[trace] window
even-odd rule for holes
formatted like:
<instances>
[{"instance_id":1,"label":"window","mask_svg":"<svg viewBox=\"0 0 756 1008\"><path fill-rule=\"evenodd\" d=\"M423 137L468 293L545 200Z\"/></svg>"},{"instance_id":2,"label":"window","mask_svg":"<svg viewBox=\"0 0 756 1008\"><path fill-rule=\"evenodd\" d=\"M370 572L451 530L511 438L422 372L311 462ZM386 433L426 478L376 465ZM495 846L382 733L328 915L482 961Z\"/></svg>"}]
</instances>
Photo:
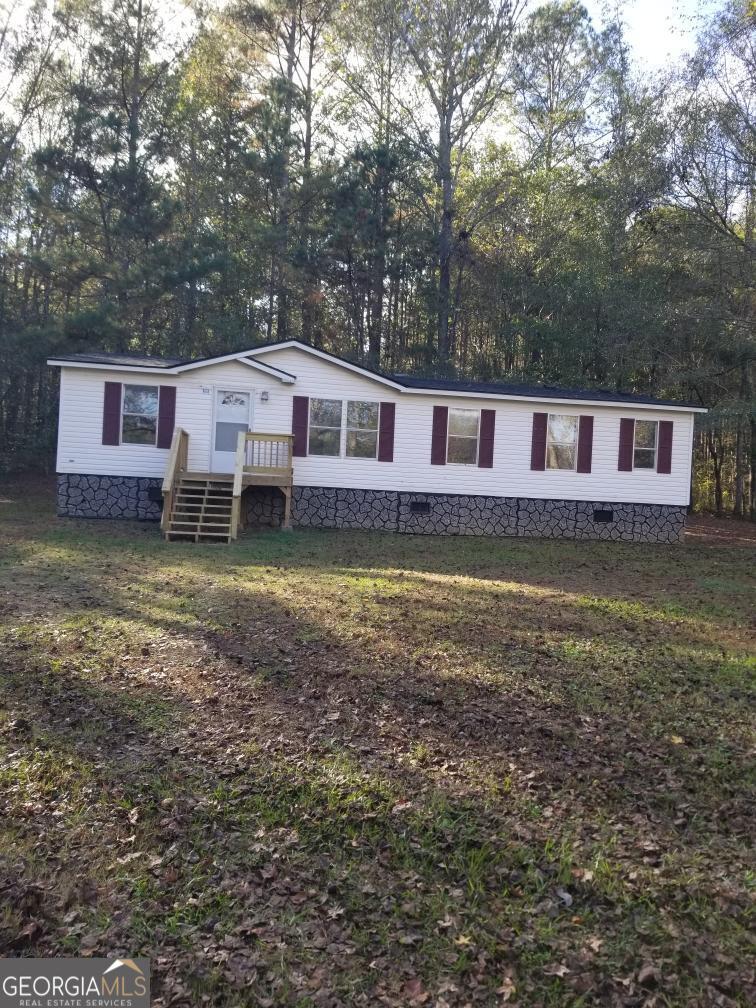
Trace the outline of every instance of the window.
<instances>
[{"instance_id":1,"label":"window","mask_svg":"<svg viewBox=\"0 0 756 1008\"><path fill-rule=\"evenodd\" d=\"M657 421L636 420L634 427L634 442L633 469L647 469L656 470L657 439L658 425Z\"/></svg>"},{"instance_id":2,"label":"window","mask_svg":"<svg viewBox=\"0 0 756 1008\"><path fill-rule=\"evenodd\" d=\"M340 451L342 416L342 400L311 398L310 405L309 440L308 451L310 455L327 456L340 456Z\"/></svg>"},{"instance_id":3,"label":"window","mask_svg":"<svg viewBox=\"0 0 756 1008\"><path fill-rule=\"evenodd\" d=\"M157 436L158 402L159 394L158 387L154 386L124 384L123 389L123 396L121 438L121 443L130 444L155 445Z\"/></svg>"},{"instance_id":4,"label":"window","mask_svg":"<svg viewBox=\"0 0 756 1008\"><path fill-rule=\"evenodd\" d=\"M447 463L458 464L476 465L478 460L478 441L480 412L476 410L462 409L450 409L448 415L447 458Z\"/></svg>"},{"instance_id":5,"label":"window","mask_svg":"<svg viewBox=\"0 0 756 1008\"><path fill-rule=\"evenodd\" d=\"M351 457L376 459L378 450L379 403L375 402L348 401L347 405L346 426L346 456Z\"/></svg>"},{"instance_id":6,"label":"window","mask_svg":"<svg viewBox=\"0 0 756 1008\"><path fill-rule=\"evenodd\" d=\"M578 421L578 416L559 414L549 414L547 432L546 469L575 470L576 466Z\"/></svg>"},{"instance_id":7,"label":"window","mask_svg":"<svg viewBox=\"0 0 756 1008\"><path fill-rule=\"evenodd\" d=\"M308 454L316 456L339 456L343 454L347 457L376 459L378 451L379 405L375 402L351 401L311 398L310 404ZM344 435L342 444L342 430Z\"/></svg>"}]
</instances>

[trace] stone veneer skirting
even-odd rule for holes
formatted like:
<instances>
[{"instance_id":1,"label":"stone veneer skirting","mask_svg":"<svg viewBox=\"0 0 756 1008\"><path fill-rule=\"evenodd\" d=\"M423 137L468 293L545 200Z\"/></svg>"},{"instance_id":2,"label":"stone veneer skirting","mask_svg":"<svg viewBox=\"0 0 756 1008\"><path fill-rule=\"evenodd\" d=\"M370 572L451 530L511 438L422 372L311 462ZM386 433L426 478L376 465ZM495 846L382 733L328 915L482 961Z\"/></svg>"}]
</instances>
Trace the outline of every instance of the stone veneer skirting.
<instances>
[{"instance_id":1,"label":"stone veneer skirting","mask_svg":"<svg viewBox=\"0 0 756 1008\"><path fill-rule=\"evenodd\" d=\"M686 511L685 506L443 494L426 494L398 491L311 487L294 487L292 499L292 519L295 526L306 527L376 530L416 534L517 536L624 541L678 542L684 528ZM161 479L118 476L62 475L58 477L58 515L76 517L159 519L160 503L150 499L150 489L160 487ZM279 527L283 516L283 495L273 488L247 488L243 496L247 524Z\"/></svg>"},{"instance_id":2,"label":"stone veneer skirting","mask_svg":"<svg viewBox=\"0 0 756 1008\"><path fill-rule=\"evenodd\" d=\"M449 494L432 494L328 488L299 487L293 491L292 520L297 526L373 529L415 534L516 536L626 541L677 542L685 526L686 507L682 506L579 501ZM595 512L611 512L611 521L597 521ZM416 513L419 505L428 513Z\"/></svg>"},{"instance_id":3,"label":"stone veneer skirting","mask_svg":"<svg viewBox=\"0 0 756 1008\"><path fill-rule=\"evenodd\" d=\"M59 516L86 518L106 518L152 520L159 520L161 515L161 500L150 500L150 490L156 489L159 494L163 479L145 477L59 474L57 480L57 512Z\"/></svg>"}]
</instances>

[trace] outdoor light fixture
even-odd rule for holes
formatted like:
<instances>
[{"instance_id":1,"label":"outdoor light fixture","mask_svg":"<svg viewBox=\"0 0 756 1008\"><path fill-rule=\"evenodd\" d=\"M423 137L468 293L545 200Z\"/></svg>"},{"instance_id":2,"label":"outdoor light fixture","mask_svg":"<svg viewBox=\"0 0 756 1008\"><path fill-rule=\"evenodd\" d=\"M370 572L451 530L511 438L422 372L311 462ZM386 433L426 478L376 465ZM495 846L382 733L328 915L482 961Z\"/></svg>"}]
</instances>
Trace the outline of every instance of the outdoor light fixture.
<instances>
[{"instance_id":1,"label":"outdoor light fixture","mask_svg":"<svg viewBox=\"0 0 756 1008\"><path fill-rule=\"evenodd\" d=\"M269 394L267 390L265 390L261 392L261 401L266 402L269 400Z\"/></svg>"}]
</instances>

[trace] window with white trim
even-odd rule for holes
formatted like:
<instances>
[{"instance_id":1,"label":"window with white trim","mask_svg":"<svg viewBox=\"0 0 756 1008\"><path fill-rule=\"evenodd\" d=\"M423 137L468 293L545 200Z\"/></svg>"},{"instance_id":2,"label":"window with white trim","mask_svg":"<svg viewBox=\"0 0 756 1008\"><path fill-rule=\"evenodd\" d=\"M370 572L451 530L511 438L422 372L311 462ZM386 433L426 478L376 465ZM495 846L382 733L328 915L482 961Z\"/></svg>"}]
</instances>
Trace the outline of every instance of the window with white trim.
<instances>
[{"instance_id":1,"label":"window with white trim","mask_svg":"<svg viewBox=\"0 0 756 1008\"><path fill-rule=\"evenodd\" d=\"M379 404L375 402L357 401L348 401L346 412L346 436L345 453L347 457L376 459L378 450Z\"/></svg>"},{"instance_id":2,"label":"window with white trim","mask_svg":"<svg viewBox=\"0 0 756 1008\"><path fill-rule=\"evenodd\" d=\"M636 420L634 426L633 465L633 469L645 469L656 470L657 464L658 432L658 421Z\"/></svg>"},{"instance_id":3,"label":"window with white trim","mask_svg":"<svg viewBox=\"0 0 756 1008\"><path fill-rule=\"evenodd\" d=\"M157 429L159 394L158 386L123 384L121 434L121 444L155 445L157 440Z\"/></svg>"},{"instance_id":4,"label":"window with white trim","mask_svg":"<svg viewBox=\"0 0 756 1008\"><path fill-rule=\"evenodd\" d=\"M578 416L562 414L548 414L546 457L546 468L557 470L576 470L577 455Z\"/></svg>"},{"instance_id":5,"label":"window with white trim","mask_svg":"<svg viewBox=\"0 0 756 1008\"><path fill-rule=\"evenodd\" d=\"M342 410L343 400L310 398L309 435L308 454L318 456L339 456L341 448Z\"/></svg>"},{"instance_id":6,"label":"window with white trim","mask_svg":"<svg viewBox=\"0 0 756 1008\"><path fill-rule=\"evenodd\" d=\"M309 408L308 455L318 456L345 457L368 459L376 459L378 454L379 402L311 398Z\"/></svg>"},{"instance_id":7,"label":"window with white trim","mask_svg":"<svg viewBox=\"0 0 756 1008\"><path fill-rule=\"evenodd\" d=\"M447 464L454 464L477 465L478 459L480 416L480 410L450 408L448 412L447 447Z\"/></svg>"}]
</instances>

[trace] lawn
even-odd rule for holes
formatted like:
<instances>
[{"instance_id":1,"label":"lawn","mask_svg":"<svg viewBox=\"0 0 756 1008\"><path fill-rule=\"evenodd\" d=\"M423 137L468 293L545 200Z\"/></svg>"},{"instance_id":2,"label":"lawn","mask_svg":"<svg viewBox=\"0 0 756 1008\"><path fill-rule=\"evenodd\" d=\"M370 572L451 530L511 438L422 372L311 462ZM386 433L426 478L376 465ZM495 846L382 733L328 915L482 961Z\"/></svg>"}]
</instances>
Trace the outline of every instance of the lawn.
<instances>
[{"instance_id":1,"label":"lawn","mask_svg":"<svg viewBox=\"0 0 756 1008\"><path fill-rule=\"evenodd\" d=\"M56 520L50 493L6 483L0 494L0 955L149 955L155 1006L604 1006L753 1006L753 805L754 542L704 525L680 547L319 532L250 532L231 547L162 542L154 524Z\"/></svg>"}]
</instances>

